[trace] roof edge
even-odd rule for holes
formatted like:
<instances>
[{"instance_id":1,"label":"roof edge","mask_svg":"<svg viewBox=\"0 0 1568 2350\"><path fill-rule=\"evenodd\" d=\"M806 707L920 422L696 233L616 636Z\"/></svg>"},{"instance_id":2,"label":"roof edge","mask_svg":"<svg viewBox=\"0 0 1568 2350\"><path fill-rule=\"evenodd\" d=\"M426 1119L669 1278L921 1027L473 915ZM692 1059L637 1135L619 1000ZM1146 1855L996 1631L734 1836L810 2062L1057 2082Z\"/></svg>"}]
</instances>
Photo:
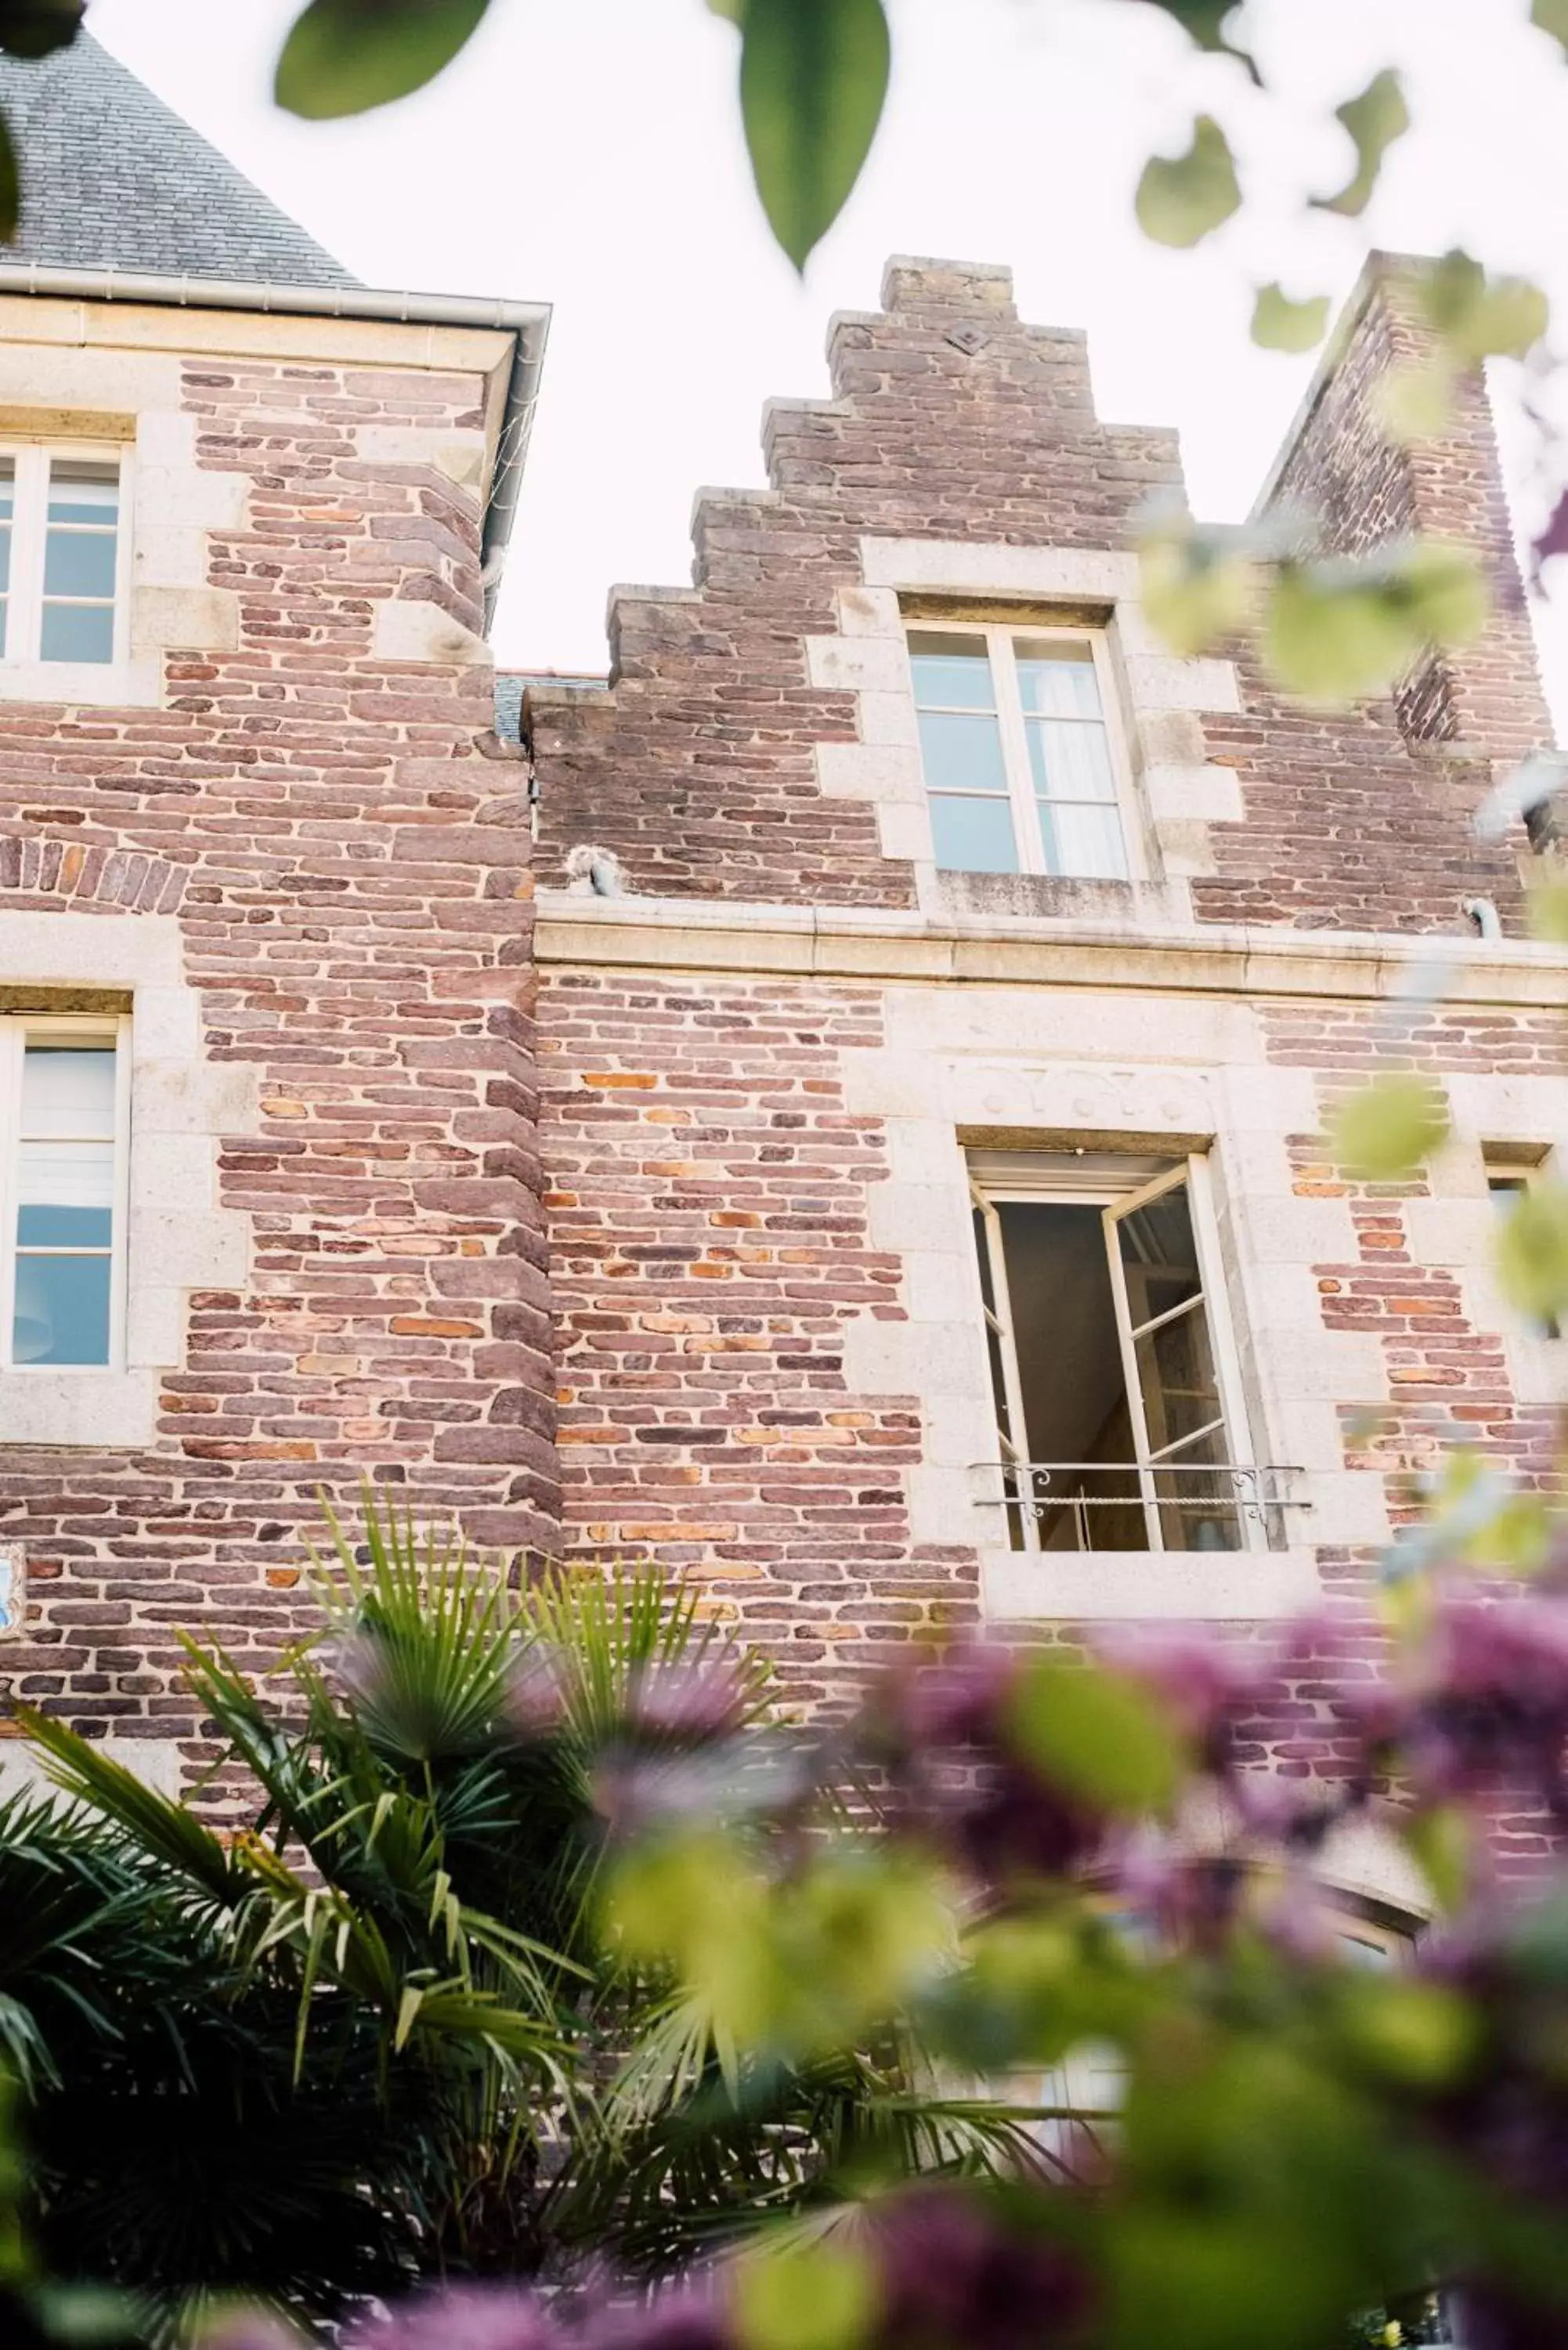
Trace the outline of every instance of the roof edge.
<instances>
[{"instance_id":1,"label":"roof edge","mask_svg":"<svg viewBox=\"0 0 1568 2350\"><path fill-rule=\"evenodd\" d=\"M1378 248L1369 251L1355 283L1339 311L1320 352L1305 390L1265 474L1250 509L1249 520L1258 520L1271 505L1283 473L1376 294L1392 279L1413 279L1431 270L1434 256Z\"/></svg>"},{"instance_id":2,"label":"roof edge","mask_svg":"<svg viewBox=\"0 0 1568 2350\"><path fill-rule=\"evenodd\" d=\"M506 297L476 296L370 288L358 286L323 286L126 272L116 269L79 270L39 263L0 263L0 294L252 311L284 315L368 319L393 323L444 325L545 334L551 316L551 305Z\"/></svg>"},{"instance_id":3,"label":"roof edge","mask_svg":"<svg viewBox=\"0 0 1568 2350\"><path fill-rule=\"evenodd\" d=\"M515 515L552 314L551 305L509 297L472 296L348 286L312 286L67 268L35 263L0 263L0 295L125 303L498 330L515 336L514 360L483 524L482 559L486 628L492 618Z\"/></svg>"}]
</instances>

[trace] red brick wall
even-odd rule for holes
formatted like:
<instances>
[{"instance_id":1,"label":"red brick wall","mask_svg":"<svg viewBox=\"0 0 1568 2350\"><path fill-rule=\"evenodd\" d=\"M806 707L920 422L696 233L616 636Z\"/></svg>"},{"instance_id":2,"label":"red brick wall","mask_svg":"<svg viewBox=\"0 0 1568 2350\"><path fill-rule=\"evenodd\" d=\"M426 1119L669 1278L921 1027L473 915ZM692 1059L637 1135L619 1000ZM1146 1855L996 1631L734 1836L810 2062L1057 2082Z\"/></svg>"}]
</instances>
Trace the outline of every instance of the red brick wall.
<instances>
[{"instance_id":1,"label":"red brick wall","mask_svg":"<svg viewBox=\"0 0 1568 2350\"><path fill-rule=\"evenodd\" d=\"M804 640L836 630L836 592L859 582L862 534L1075 549L1128 546L1148 494L1181 488L1173 435L1097 422L1080 337L1018 322L1006 274L930 263L890 269L884 314L837 320L830 343L833 399L770 404L765 427L768 491L702 494L691 590L618 590L611 614L612 691L575 693L535 681L528 698L542 796L541 872L552 882L568 848L587 840L618 851L636 889L649 894L895 906L912 903L911 867L879 856L872 807L817 792L813 744L856 738L855 698L809 685ZM1495 579L1500 616L1478 652L1427 669L1409 689L1345 715L1293 708L1245 665L1242 714L1205 718L1206 757L1238 769L1246 821L1211 827L1219 874L1192 884L1199 920L1382 930L1461 930L1465 897L1490 896L1517 918L1514 850L1479 847L1469 817L1491 779L1487 759L1545 737L1545 721L1480 386L1462 385L1454 432L1416 458L1390 447L1377 432L1372 395L1376 378L1419 349L1407 315L1397 327L1379 293L1303 427L1279 494L1323 506L1332 545L1357 550L1413 527L1480 542Z\"/></svg>"},{"instance_id":2,"label":"red brick wall","mask_svg":"<svg viewBox=\"0 0 1568 2350\"><path fill-rule=\"evenodd\" d=\"M193 1296L185 1364L166 1381L156 1443L141 1453L0 1447L0 1541L26 1545L33 1596L24 1640L0 1642L0 1672L12 1689L97 1731L187 1740L195 1725L181 1681L177 1627L222 1638L247 1663L270 1655L301 1617L299 1556L324 1492L349 1513L367 1473L431 1514L457 1509L474 1536L514 1552L547 1540L556 1502L547 1313L535 1112L527 826L522 766L494 754L490 671L375 658L372 617L386 598L433 598L466 620L477 612L479 504L434 468L366 463L356 440L363 424L478 426L479 376L206 361L186 369L185 405L199 420L201 463L251 478L249 525L213 537L211 580L240 595L239 650L170 656L167 708L78 712L0 703L0 872L6 905L135 921L140 909L176 910L211 1059L254 1069L262 1106L257 1128L223 1138L220 1197L250 1220L254 1254L244 1287Z\"/></svg>"},{"instance_id":3,"label":"red brick wall","mask_svg":"<svg viewBox=\"0 0 1568 2350\"><path fill-rule=\"evenodd\" d=\"M880 991L812 983L552 972L541 1001L541 1063L555 1293L561 1320L560 1432L566 1545L601 1557L649 1552L694 1572L778 1664L788 1698L812 1707L843 1700L877 1651L935 1623L972 1620L978 1609L974 1555L912 1544L904 1479L921 1451L920 1399L853 1394L843 1372L844 1327L859 1315L902 1318L899 1257L872 1248L866 1229L869 1190L886 1172L882 1122L845 1110L839 1054L881 1044Z\"/></svg>"}]
</instances>

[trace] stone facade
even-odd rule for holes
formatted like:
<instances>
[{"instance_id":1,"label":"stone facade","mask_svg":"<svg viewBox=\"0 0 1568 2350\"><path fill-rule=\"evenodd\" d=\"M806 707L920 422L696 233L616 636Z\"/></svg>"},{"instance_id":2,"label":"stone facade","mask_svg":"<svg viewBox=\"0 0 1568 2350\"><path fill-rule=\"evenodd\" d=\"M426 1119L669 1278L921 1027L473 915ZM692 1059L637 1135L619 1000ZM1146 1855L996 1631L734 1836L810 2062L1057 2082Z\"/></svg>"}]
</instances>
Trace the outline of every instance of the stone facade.
<instances>
[{"instance_id":1,"label":"stone facade","mask_svg":"<svg viewBox=\"0 0 1568 2350\"><path fill-rule=\"evenodd\" d=\"M132 1059L126 1362L119 1367L0 1375L0 1543L26 1589L26 1623L0 1644L9 1690L141 1752L166 1778L202 1751L181 1673L180 1627L219 1638L247 1664L270 1659L298 1621L304 1540L319 1533L321 1498L351 1511L367 1475L427 1512L461 1511L475 1535L517 1554L549 1545L556 1509L530 999L529 836L524 766L493 735L493 669L478 629L481 526L515 337L484 329L15 297L0 299L0 398L7 428L120 435L130 452L131 660L89 706L41 703L38 680L0 671L0 1003L8 1012L107 1001L130 1013Z\"/></svg>"},{"instance_id":2,"label":"stone facade","mask_svg":"<svg viewBox=\"0 0 1568 2350\"><path fill-rule=\"evenodd\" d=\"M1565 1346L1509 1315L1489 1273L1495 1174L1568 1139L1561 950L1519 937L1524 837L1481 845L1470 819L1500 764L1547 738L1480 386L1463 386L1451 434L1417 457L1377 438L1376 382L1419 347L1397 276L1374 268L1266 494L1318 503L1345 548L1417 526L1478 541L1503 590L1488 639L1346 716L1284 705L1244 659L1174 660L1145 622L1133 540L1145 500L1180 490L1172 436L1096 420L1081 338L1020 324L1002 270L895 263L880 313L834 322L831 400L769 410L767 491L699 499L693 588L617 593L608 685L527 681L518 743L497 734L479 569L512 338L499 329L0 296L0 425L44 410L130 449L134 567L129 663L95 703L59 705L0 663L0 1013L88 1003L130 1018L131 1083L125 1359L110 1373L0 1372L0 1676L173 1782L204 1752L178 1672L182 1626L262 1663L301 1620L301 1555L323 1496L350 1508L364 1473L511 1557L658 1555L775 1656L792 1703L840 1707L870 1660L952 1624L1072 1643L1106 1620L1185 1617L1237 1638L1315 1609L1255 1727L1255 1759L1290 1775L1341 1767L1334 1695L1372 1670L1377 1560L1412 1510L1411 1481L1459 1428L1534 1481L1550 1477ZM996 1154L1191 1166L1233 1437L1277 1483L1241 1549L1017 1549L1009 1542L969 1179ZM1084 628L1104 644L1124 767L1127 879L944 872L931 830L906 632L947 621ZM1446 1089L1459 1135L1417 1183L1357 1188L1326 1163L1321 1132L1336 1095L1371 1067L1420 1066ZM1351 1891L1418 1907L1397 1857L1361 1844L1335 1864ZM604 897L562 869L579 847L615 852L631 886ZM1510 1865L1532 1866L1545 1839L1524 1819L1500 1824ZM1475 899L1512 935L1476 935Z\"/></svg>"},{"instance_id":3,"label":"stone facade","mask_svg":"<svg viewBox=\"0 0 1568 2350\"><path fill-rule=\"evenodd\" d=\"M1490 1274L1493 1166L1568 1139L1560 950L1476 932L1466 905L1485 899L1518 931L1524 838L1480 844L1470 819L1501 763L1552 739L1521 604L1482 387L1461 385L1452 432L1417 457L1385 443L1375 425L1377 380L1420 356L1413 311L1397 272L1373 267L1266 495L1318 506L1347 551L1415 527L1480 543L1493 573L1498 611L1484 642L1346 715L1286 704L1248 660L1175 660L1143 622L1131 535L1147 493L1179 487L1169 436L1097 422L1078 338L1019 324L1002 272L903 262L890 267L883 313L834 322L832 400L769 410L767 492L700 496L693 588L616 592L609 689L527 682L523 716L541 788L540 1057L567 1549L597 1557L651 1550L702 1578L716 1604L778 1658L784 1688L806 1708L845 1702L867 1660L955 1623L1069 1642L1107 1619L1187 1617L1234 1636L1314 1611L1255 1729L1254 1760L1292 1776L1341 1767L1334 1697L1373 1669L1376 1565L1415 1505L1412 1482L1458 1430L1536 1482L1551 1478L1565 1351L1508 1312ZM967 1179L975 1152L1121 1152L1202 1158L1252 1459L1279 1466L1284 1501L1270 1544L1231 1553L1018 1552L998 1509L996 1426ZM905 630L950 618L1096 624L1110 639L1133 783L1131 879L1100 883L940 873L933 858ZM1460 1135L1417 1183L1357 1187L1325 1160L1324 1116L1362 1072L1412 1066L1443 1085ZM1349 1891L1408 1908L1421 1899L1398 1856L1362 1844L1334 1864ZM560 888L562 858L578 842L614 850L630 879L625 897ZM1500 1821L1503 1865L1529 1870L1548 1848L1538 1820Z\"/></svg>"}]
</instances>

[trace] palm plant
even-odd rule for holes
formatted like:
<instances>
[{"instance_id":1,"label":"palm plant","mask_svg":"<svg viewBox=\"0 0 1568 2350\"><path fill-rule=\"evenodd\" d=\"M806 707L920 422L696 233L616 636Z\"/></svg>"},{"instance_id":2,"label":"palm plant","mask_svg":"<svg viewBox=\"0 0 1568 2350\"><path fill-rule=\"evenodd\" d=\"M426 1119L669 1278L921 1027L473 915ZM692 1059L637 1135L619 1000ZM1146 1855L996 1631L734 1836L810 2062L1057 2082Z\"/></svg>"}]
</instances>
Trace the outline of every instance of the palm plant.
<instances>
[{"instance_id":1,"label":"palm plant","mask_svg":"<svg viewBox=\"0 0 1568 2350\"><path fill-rule=\"evenodd\" d=\"M521 1588L447 1534L370 1506L352 1542L338 1526L317 1574L321 1629L258 1689L223 1653L186 1641L191 1685L255 1794L248 1825L222 1835L191 1804L159 1794L57 1721L22 1713L65 1803L18 1798L0 1806L0 2055L26 2095L37 2238L55 2274L107 2278L140 2296L152 2336L172 2333L206 2300L240 2290L310 2321L431 2272L481 2270L558 2277L607 2249L660 2270L759 2216L807 2205L830 2173L874 2143L897 2169L971 2167L993 2152L982 2118L945 2120L914 2096L915 2052L892 2044L813 2064L735 2063L692 1995L631 1966L605 1929L597 1893L608 1817L657 1782L659 1801L712 1801L705 1754L729 1771L769 1707L765 1670L655 1568L555 1574Z\"/></svg>"}]
</instances>

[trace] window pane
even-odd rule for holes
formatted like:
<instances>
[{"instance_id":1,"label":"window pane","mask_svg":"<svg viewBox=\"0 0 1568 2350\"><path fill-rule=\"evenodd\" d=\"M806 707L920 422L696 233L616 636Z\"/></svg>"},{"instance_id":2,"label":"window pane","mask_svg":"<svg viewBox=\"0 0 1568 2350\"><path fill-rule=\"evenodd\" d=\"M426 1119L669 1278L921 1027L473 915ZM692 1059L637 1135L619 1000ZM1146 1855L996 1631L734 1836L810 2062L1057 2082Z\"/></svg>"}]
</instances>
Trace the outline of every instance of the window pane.
<instances>
[{"instance_id":1,"label":"window pane","mask_svg":"<svg viewBox=\"0 0 1568 2350\"><path fill-rule=\"evenodd\" d=\"M13 1354L17 1364L107 1365L109 1359L110 1259L107 1255L84 1257L19 1256L16 1260Z\"/></svg>"},{"instance_id":2,"label":"window pane","mask_svg":"<svg viewBox=\"0 0 1568 2350\"><path fill-rule=\"evenodd\" d=\"M47 521L113 528L118 521L119 497L118 468L81 464L57 460L51 463Z\"/></svg>"},{"instance_id":3,"label":"window pane","mask_svg":"<svg viewBox=\"0 0 1568 2350\"><path fill-rule=\"evenodd\" d=\"M1206 1315L1200 1301L1173 1320L1160 1325L1135 1342L1150 1451L1157 1453L1189 1440L1220 1416L1220 1407Z\"/></svg>"},{"instance_id":4,"label":"window pane","mask_svg":"<svg viewBox=\"0 0 1568 2350\"><path fill-rule=\"evenodd\" d=\"M990 711L995 708L995 701L987 650L983 639L958 634L915 631L909 639L917 702L922 707L953 707Z\"/></svg>"},{"instance_id":5,"label":"window pane","mask_svg":"<svg viewBox=\"0 0 1568 2350\"><path fill-rule=\"evenodd\" d=\"M1117 1222L1116 1232L1126 1281L1129 1313L1134 1329L1199 1295L1200 1286L1187 1185L1183 1180Z\"/></svg>"},{"instance_id":6,"label":"window pane","mask_svg":"<svg viewBox=\"0 0 1568 2350\"><path fill-rule=\"evenodd\" d=\"M929 788L1006 793L1007 783L998 720L990 714L968 715L921 712L919 723L925 779Z\"/></svg>"},{"instance_id":7,"label":"window pane","mask_svg":"<svg viewBox=\"0 0 1568 2350\"><path fill-rule=\"evenodd\" d=\"M956 871L1012 873L1020 870L1010 806L1005 800L932 796L930 809L937 866L943 869Z\"/></svg>"},{"instance_id":8,"label":"window pane","mask_svg":"<svg viewBox=\"0 0 1568 2350\"><path fill-rule=\"evenodd\" d=\"M114 1149L112 1142L25 1141L18 1146L18 1204L21 1214L33 1208L63 1208L109 1211L114 1198Z\"/></svg>"},{"instance_id":9,"label":"window pane","mask_svg":"<svg viewBox=\"0 0 1568 2350\"><path fill-rule=\"evenodd\" d=\"M1084 640L1015 639L1014 643L1021 697L1025 712L1058 717L1099 718L1103 713L1092 650Z\"/></svg>"},{"instance_id":10,"label":"window pane","mask_svg":"<svg viewBox=\"0 0 1568 2350\"><path fill-rule=\"evenodd\" d=\"M113 532L51 530L47 535L44 585L46 596L112 599L115 592L116 537Z\"/></svg>"},{"instance_id":11,"label":"window pane","mask_svg":"<svg viewBox=\"0 0 1568 2350\"><path fill-rule=\"evenodd\" d=\"M46 605L43 615L41 656L45 660L108 663L113 659L114 612L111 606L93 607L57 605Z\"/></svg>"},{"instance_id":12,"label":"window pane","mask_svg":"<svg viewBox=\"0 0 1568 2350\"><path fill-rule=\"evenodd\" d=\"M1065 805L1043 800L1037 803L1047 872L1066 878L1126 880L1127 868L1119 812L1117 808Z\"/></svg>"},{"instance_id":13,"label":"window pane","mask_svg":"<svg viewBox=\"0 0 1568 2350\"><path fill-rule=\"evenodd\" d=\"M115 1048L97 1044L77 1045L29 1044L25 1051L22 1095L22 1132L27 1136L112 1137L115 1124Z\"/></svg>"},{"instance_id":14,"label":"window pane","mask_svg":"<svg viewBox=\"0 0 1568 2350\"><path fill-rule=\"evenodd\" d=\"M1102 724L1032 719L1026 728L1034 787L1041 795L1069 800L1116 800L1116 785L1106 733Z\"/></svg>"},{"instance_id":15,"label":"window pane","mask_svg":"<svg viewBox=\"0 0 1568 2350\"><path fill-rule=\"evenodd\" d=\"M1166 1548L1172 1551L1235 1551L1242 1546L1238 1497L1232 1478L1220 1465L1227 1459L1225 1432L1217 1430L1183 1451L1173 1464L1157 1464L1151 1471L1159 1510L1161 1535Z\"/></svg>"}]
</instances>

